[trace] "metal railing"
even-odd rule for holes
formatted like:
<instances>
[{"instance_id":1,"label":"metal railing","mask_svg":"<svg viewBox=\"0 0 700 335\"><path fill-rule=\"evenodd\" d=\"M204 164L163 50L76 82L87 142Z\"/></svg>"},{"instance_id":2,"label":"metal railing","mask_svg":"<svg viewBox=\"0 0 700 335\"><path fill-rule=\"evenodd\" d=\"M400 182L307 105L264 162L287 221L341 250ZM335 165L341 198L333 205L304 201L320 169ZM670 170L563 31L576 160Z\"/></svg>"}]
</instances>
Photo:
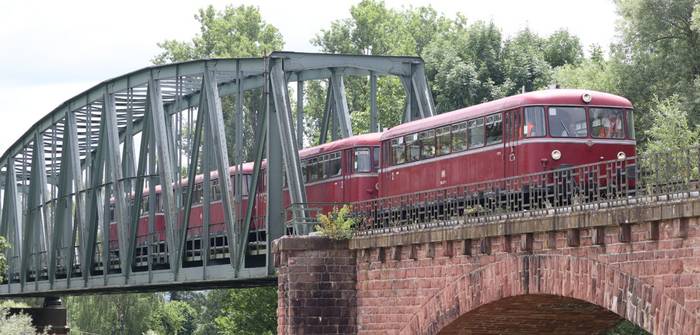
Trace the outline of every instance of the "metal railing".
<instances>
[{"instance_id":1,"label":"metal railing","mask_svg":"<svg viewBox=\"0 0 700 335\"><path fill-rule=\"evenodd\" d=\"M698 196L698 179L700 167L700 147L691 147L686 149L630 157L622 160L612 160L508 178L468 184L354 203L352 209L356 222L355 235L368 235L465 224L481 224L506 219L541 216L582 211Z\"/></svg>"},{"instance_id":2,"label":"metal railing","mask_svg":"<svg viewBox=\"0 0 700 335\"><path fill-rule=\"evenodd\" d=\"M309 202L311 203L299 204L290 204L285 211L285 222L287 235L307 235L314 231L317 224L319 224L318 216L321 214L328 214L335 208L340 208L347 203L329 202Z\"/></svg>"}]
</instances>

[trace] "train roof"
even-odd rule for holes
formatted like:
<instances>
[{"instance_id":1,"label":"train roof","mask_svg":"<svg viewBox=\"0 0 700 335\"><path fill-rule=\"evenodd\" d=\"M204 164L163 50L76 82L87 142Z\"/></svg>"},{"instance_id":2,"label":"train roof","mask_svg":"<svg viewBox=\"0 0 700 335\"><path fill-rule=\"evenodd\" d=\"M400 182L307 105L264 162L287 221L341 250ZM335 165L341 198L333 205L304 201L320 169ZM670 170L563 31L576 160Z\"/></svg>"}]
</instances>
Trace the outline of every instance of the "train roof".
<instances>
[{"instance_id":1,"label":"train roof","mask_svg":"<svg viewBox=\"0 0 700 335\"><path fill-rule=\"evenodd\" d=\"M299 157L302 159L324 153L361 146L370 146L379 144L382 133L370 133L368 134L358 135L342 139L312 147L306 148L299 151Z\"/></svg>"},{"instance_id":2,"label":"train roof","mask_svg":"<svg viewBox=\"0 0 700 335\"><path fill-rule=\"evenodd\" d=\"M575 89L551 89L547 90L534 91L507 97L441 114L431 117L402 124L385 131L381 137L381 140L391 139L413 133L446 125L462 120L525 105L582 105L582 95L586 93L590 94L592 98L591 102L585 105L594 106L613 106L625 108L632 108L631 102L626 98L608 93L589 90Z\"/></svg>"},{"instance_id":3,"label":"train roof","mask_svg":"<svg viewBox=\"0 0 700 335\"><path fill-rule=\"evenodd\" d=\"M254 166L254 162L248 162L243 163L242 174L252 174ZM204 179L202 174L198 174L195 178L195 184L202 183ZM237 166L230 166L228 169L230 175L232 175L239 170ZM210 179L214 180L218 179L218 171L210 171ZM184 187L188 186L188 179L184 178L180 180L180 185ZM159 194L161 190L161 185L155 185L156 193ZM143 196L147 196L149 193L149 189L144 187Z\"/></svg>"}]
</instances>

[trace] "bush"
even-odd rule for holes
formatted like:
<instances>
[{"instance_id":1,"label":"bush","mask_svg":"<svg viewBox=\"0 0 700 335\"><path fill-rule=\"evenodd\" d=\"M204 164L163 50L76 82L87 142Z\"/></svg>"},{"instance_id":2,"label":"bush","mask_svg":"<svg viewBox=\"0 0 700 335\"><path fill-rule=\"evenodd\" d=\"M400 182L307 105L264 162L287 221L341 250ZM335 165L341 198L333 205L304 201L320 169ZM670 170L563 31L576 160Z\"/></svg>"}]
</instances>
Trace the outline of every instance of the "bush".
<instances>
[{"instance_id":1,"label":"bush","mask_svg":"<svg viewBox=\"0 0 700 335\"><path fill-rule=\"evenodd\" d=\"M0 307L0 335L10 335L23 334L21 335L37 334L36 329L31 325L32 321L31 317L25 314L21 314L9 315L9 310L5 307Z\"/></svg>"},{"instance_id":2,"label":"bush","mask_svg":"<svg viewBox=\"0 0 700 335\"><path fill-rule=\"evenodd\" d=\"M351 207L347 205L343 205L339 210L336 206L328 215L320 214L318 216L319 224L315 226L315 229L323 236L338 240L348 239L352 236L355 220L349 217L351 211Z\"/></svg>"}]
</instances>

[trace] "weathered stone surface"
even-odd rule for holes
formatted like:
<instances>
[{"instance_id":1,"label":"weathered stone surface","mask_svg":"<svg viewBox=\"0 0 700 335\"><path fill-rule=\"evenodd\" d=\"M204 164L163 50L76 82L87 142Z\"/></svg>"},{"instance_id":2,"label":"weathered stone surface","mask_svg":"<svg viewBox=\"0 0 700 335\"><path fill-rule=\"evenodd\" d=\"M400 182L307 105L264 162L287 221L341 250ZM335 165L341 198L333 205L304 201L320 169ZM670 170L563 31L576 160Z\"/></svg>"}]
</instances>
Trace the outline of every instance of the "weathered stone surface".
<instances>
[{"instance_id":1,"label":"weathered stone surface","mask_svg":"<svg viewBox=\"0 0 700 335\"><path fill-rule=\"evenodd\" d=\"M564 217L521 220L522 226L513 221L488 225L442 229L440 233L428 230L390 235L364 237L345 242L322 241L284 242L276 244L275 252L283 255L279 270L280 304L278 311L280 334L354 333L361 334L497 334L597 333L624 317L654 334L700 334L700 232L698 199L669 204L653 204L630 209L612 209L572 214ZM536 304L527 312L528 302ZM552 328L554 321L563 328ZM381 252L390 253L380 258Z\"/></svg>"}]
</instances>

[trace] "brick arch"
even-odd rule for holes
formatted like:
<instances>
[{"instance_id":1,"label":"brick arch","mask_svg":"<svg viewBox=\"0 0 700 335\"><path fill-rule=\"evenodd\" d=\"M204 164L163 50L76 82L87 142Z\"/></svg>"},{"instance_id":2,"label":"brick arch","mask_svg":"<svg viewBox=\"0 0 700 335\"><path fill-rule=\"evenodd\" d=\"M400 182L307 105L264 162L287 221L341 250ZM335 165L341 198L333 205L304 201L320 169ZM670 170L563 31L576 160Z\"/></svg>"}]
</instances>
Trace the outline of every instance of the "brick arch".
<instances>
[{"instance_id":1,"label":"brick arch","mask_svg":"<svg viewBox=\"0 0 700 335\"><path fill-rule=\"evenodd\" d=\"M421 305L401 331L400 334L435 334L461 316L472 311L481 306L509 297L532 294L541 294L567 297L583 301L599 306L620 316L655 334L689 334L694 331L696 324L700 327L700 318L664 293L662 287L654 287L612 265L588 258L553 254L525 255L502 254L492 262L467 273L447 284Z\"/></svg>"}]
</instances>

